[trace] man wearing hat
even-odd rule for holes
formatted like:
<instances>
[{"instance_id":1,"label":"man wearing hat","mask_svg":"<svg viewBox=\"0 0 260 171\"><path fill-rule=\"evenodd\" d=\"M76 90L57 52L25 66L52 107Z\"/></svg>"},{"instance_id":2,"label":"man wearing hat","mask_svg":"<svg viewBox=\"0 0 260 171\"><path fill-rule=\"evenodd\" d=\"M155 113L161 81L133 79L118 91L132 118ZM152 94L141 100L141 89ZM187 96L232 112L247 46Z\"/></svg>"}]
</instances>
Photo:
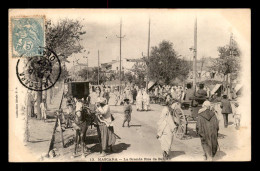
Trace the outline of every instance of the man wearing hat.
<instances>
[{"instance_id":1,"label":"man wearing hat","mask_svg":"<svg viewBox=\"0 0 260 171\"><path fill-rule=\"evenodd\" d=\"M226 92L223 96L223 100L222 98L220 106L222 110L221 112L223 115L224 121L224 125L226 129L228 126L228 114L231 114L232 113L232 109L231 104L227 97L227 96Z\"/></svg>"},{"instance_id":2,"label":"man wearing hat","mask_svg":"<svg viewBox=\"0 0 260 171\"><path fill-rule=\"evenodd\" d=\"M96 105L96 115L98 119L97 121L98 127L98 131L100 135L102 149L102 153L101 155L102 157L106 156L106 152L105 152L109 146L110 148L110 152L112 152L112 147L115 143L116 139L114 132L114 130L112 124L112 116L110 112L110 108L108 104L107 103L105 98L99 98Z\"/></svg>"},{"instance_id":3,"label":"man wearing hat","mask_svg":"<svg viewBox=\"0 0 260 171\"><path fill-rule=\"evenodd\" d=\"M125 122L128 122L128 127L130 127L129 122L130 124L131 119L132 107L129 103L129 99L127 98L125 98L124 101L124 112L125 116L124 114L124 119L122 127L124 127Z\"/></svg>"}]
</instances>

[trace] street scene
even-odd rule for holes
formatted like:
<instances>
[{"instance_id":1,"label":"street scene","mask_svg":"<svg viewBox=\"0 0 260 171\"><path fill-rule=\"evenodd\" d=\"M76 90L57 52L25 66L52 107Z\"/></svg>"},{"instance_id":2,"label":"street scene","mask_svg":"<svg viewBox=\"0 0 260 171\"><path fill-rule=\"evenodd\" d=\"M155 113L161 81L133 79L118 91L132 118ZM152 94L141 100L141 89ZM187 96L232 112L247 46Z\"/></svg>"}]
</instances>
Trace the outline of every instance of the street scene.
<instances>
[{"instance_id":1,"label":"street scene","mask_svg":"<svg viewBox=\"0 0 260 171\"><path fill-rule=\"evenodd\" d=\"M11 37L12 41L10 55L11 67L16 68L15 72L10 72L9 81L14 83L9 89L11 99L9 103L9 130L10 134L9 141L9 160L16 161L56 162L137 162L189 161L251 161L251 114L250 105L251 85L250 66L246 61L250 60L250 43L245 31L241 34L242 25L237 24L233 26L225 16L238 20L232 13L237 13L241 20L250 22L250 10L179 10L175 11L167 10L95 10L83 9L79 11L66 9L47 14L45 10L39 10L36 18L32 17L35 12L28 10L15 10L11 13ZM17 17L17 12L27 14L25 18ZM15 147L21 149L14 153Z\"/></svg>"}]
</instances>

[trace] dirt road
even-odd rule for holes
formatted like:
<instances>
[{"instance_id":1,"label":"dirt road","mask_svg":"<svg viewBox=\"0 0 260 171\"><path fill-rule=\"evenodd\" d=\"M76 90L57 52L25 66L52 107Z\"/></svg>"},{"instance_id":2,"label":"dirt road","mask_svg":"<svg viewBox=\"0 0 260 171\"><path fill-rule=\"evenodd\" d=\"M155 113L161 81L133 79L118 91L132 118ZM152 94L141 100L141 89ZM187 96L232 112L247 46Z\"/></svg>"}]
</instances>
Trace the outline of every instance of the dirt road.
<instances>
[{"instance_id":1,"label":"dirt road","mask_svg":"<svg viewBox=\"0 0 260 171\"><path fill-rule=\"evenodd\" d=\"M123 106L110 106L112 112L115 118L114 127L115 133L121 138L116 140L116 143L114 147L114 152L104 157L100 157L100 147L98 141L95 127L88 129L87 146L90 150L90 154L83 158L81 156L74 158L71 157L74 149L73 139L74 133L72 129L67 129L64 133L64 139L66 147L62 149L59 129L57 130L55 140L55 147L60 155L52 159L43 158L44 160L49 162L54 161L119 161L162 161L162 154L159 141L156 139L157 127L157 122L163 107L156 104L151 104L151 111L143 112L136 111L135 105L131 106L133 107L132 119L130 124L130 128L126 127L122 127L123 117ZM174 138L170 155L170 161L203 161L203 151L201 146L199 137L196 136L195 129L195 123L188 123L188 136L183 140L181 140ZM238 138L245 135L243 132L243 128L238 131L233 124L233 120L232 115L229 115L229 128L224 128L223 120L220 116L220 132L219 142L220 148L214 159L215 161L230 160L235 160L236 156L242 152L245 147L245 144L240 144L236 143ZM52 131L54 124L54 119L49 119L45 124L43 121L31 120L31 131L33 127L35 127L31 134L33 138L37 137L40 142L34 141L30 142L27 146L33 151L39 155L47 151L49 146ZM250 137L242 137L246 139Z\"/></svg>"}]
</instances>

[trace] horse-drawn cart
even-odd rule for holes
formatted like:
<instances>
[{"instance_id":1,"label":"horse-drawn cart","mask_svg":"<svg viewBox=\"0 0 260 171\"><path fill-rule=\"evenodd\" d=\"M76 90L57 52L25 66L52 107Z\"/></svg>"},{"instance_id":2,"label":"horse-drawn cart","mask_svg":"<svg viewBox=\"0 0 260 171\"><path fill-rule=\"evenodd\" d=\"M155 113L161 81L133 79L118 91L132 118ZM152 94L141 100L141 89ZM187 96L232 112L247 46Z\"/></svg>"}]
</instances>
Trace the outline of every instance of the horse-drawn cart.
<instances>
[{"instance_id":1,"label":"horse-drawn cart","mask_svg":"<svg viewBox=\"0 0 260 171\"><path fill-rule=\"evenodd\" d=\"M188 124L192 122L196 122L196 119L198 115L198 110L202 107L202 103L206 100L206 98L196 97L194 97L192 103L188 102L182 102L181 105L181 110L182 108L183 112L176 112L180 115L178 116L180 121L176 131L175 134L175 136L179 139L183 139L181 138L185 137L183 136L188 134Z\"/></svg>"},{"instance_id":2,"label":"horse-drawn cart","mask_svg":"<svg viewBox=\"0 0 260 171\"><path fill-rule=\"evenodd\" d=\"M89 82L68 82L66 86L67 86L67 90L66 95L67 99L72 101L72 104L69 105L72 106L73 110L72 126L75 130L76 131L75 144L74 156L78 156L77 151L78 146L81 141L82 154L85 154L84 147L85 149L85 139L87 138L86 133L88 129L89 126L95 126L95 118L96 120L95 114L95 110L90 108L89 105L88 101L89 93ZM98 139L100 140L99 137L98 135Z\"/></svg>"}]
</instances>

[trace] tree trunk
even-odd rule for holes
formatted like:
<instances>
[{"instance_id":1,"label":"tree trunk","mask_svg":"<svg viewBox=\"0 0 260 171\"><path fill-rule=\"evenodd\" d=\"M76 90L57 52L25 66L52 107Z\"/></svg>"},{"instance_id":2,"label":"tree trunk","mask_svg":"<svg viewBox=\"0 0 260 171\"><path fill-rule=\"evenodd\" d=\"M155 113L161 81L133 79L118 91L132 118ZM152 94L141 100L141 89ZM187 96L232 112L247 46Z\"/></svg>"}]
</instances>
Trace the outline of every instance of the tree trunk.
<instances>
[{"instance_id":1,"label":"tree trunk","mask_svg":"<svg viewBox=\"0 0 260 171\"><path fill-rule=\"evenodd\" d=\"M51 103L51 89L47 89L49 90L45 90L47 91L46 94L46 101L47 105L50 105Z\"/></svg>"},{"instance_id":2,"label":"tree trunk","mask_svg":"<svg viewBox=\"0 0 260 171\"><path fill-rule=\"evenodd\" d=\"M37 93L36 106L37 115L37 119L41 119L41 114L40 105L42 101L42 91L38 91ZM40 87L42 85L42 81L40 78L39 81Z\"/></svg>"},{"instance_id":3,"label":"tree trunk","mask_svg":"<svg viewBox=\"0 0 260 171\"><path fill-rule=\"evenodd\" d=\"M38 91L37 94L37 98L36 103L37 103L36 107L37 115L37 119L41 119L41 115L40 104L42 101L42 91Z\"/></svg>"}]
</instances>

